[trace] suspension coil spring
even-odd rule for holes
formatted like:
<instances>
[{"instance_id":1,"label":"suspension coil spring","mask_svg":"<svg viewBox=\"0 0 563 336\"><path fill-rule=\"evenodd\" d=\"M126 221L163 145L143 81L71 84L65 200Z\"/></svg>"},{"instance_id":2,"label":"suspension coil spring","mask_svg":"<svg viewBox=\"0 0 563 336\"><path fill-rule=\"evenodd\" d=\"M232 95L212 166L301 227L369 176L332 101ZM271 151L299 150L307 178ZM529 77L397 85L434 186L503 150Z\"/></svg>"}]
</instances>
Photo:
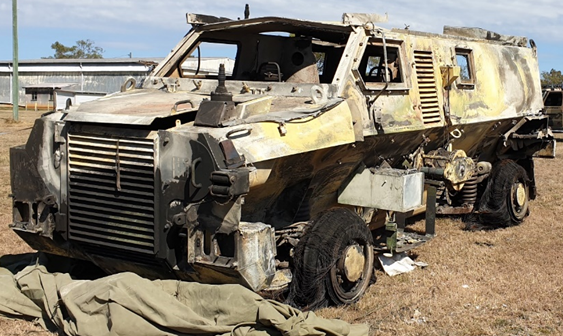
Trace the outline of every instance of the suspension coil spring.
<instances>
[{"instance_id":1,"label":"suspension coil spring","mask_svg":"<svg viewBox=\"0 0 563 336\"><path fill-rule=\"evenodd\" d=\"M447 193L446 187L442 186L438 186L440 187L436 187L436 197L437 201L443 200L447 197L446 196L445 194Z\"/></svg>"},{"instance_id":2,"label":"suspension coil spring","mask_svg":"<svg viewBox=\"0 0 563 336\"><path fill-rule=\"evenodd\" d=\"M463 204L472 205L476 203L478 193L478 189L477 176L474 175L471 179L466 182L462 190L461 191L462 193L461 198L463 202Z\"/></svg>"}]
</instances>

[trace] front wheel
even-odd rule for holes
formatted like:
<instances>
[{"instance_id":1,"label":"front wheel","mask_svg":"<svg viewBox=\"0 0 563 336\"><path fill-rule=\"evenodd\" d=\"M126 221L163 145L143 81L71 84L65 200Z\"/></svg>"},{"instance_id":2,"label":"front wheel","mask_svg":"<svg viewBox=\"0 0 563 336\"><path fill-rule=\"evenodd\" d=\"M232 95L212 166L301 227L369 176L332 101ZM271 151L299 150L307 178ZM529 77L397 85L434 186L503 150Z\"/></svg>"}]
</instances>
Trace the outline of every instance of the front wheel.
<instances>
[{"instance_id":1,"label":"front wheel","mask_svg":"<svg viewBox=\"0 0 563 336\"><path fill-rule=\"evenodd\" d=\"M353 303L360 299L368 287L373 275L374 256L372 235L364 221L356 214L347 208L337 208L326 211L312 221L296 248L294 256L294 278L292 282L288 301L297 306L308 309L316 309L327 305L329 301L337 305Z\"/></svg>"},{"instance_id":2,"label":"front wheel","mask_svg":"<svg viewBox=\"0 0 563 336\"><path fill-rule=\"evenodd\" d=\"M355 302L362 297L369 285L370 279L373 273L374 253L373 246L360 240L352 239L347 243L339 244L338 251L334 255L338 258L335 264L331 268L326 279L327 292L332 302L338 305L343 304L350 304Z\"/></svg>"}]
</instances>

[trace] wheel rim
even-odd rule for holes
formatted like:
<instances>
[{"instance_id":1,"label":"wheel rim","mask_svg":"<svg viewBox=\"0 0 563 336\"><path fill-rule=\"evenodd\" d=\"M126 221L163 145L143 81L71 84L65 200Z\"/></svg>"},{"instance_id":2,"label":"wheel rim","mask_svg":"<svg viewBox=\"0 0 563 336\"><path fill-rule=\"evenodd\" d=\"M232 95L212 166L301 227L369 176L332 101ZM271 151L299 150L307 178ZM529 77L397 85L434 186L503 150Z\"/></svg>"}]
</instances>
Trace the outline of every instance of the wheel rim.
<instances>
[{"instance_id":1,"label":"wheel rim","mask_svg":"<svg viewBox=\"0 0 563 336\"><path fill-rule=\"evenodd\" d=\"M357 300L364 292L368 286L373 270L373 247L369 244L364 244L354 243L347 246L343 251L342 255L331 269L329 273L328 284L332 290L332 292L341 303L351 303Z\"/></svg>"},{"instance_id":2,"label":"wheel rim","mask_svg":"<svg viewBox=\"0 0 563 336\"><path fill-rule=\"evenodd\" d=\"M523 183L517 183L516 189L515 192L515 199L516 203L519 207L523 207L525 203L526 199L525 200L526 196L525 188Z\"/></svg>"},{"instance_id":3,"label":"wheel rim","mask_svg":"<svg viewBox=\"0 0 563 336\"><path fill-rule=\"evenodd\" d=\"M522 220L525 216L527 211L528 203L528 186L522 181L518 180L512 184L510 196L510 207L511 212L515 219Z\"/></svg>"},{"instance_id":4,"label":"wheel rim","mask_svg":"<svg viewBox=\"0 0 563 336\"><path fill-rule=\"evenodd\" d=\"M351 282L357 282L362 276L365 265L366 258L363 254L363 249L359 244L354 244L346 248L344 252L344 257L338 261L343 264L339 266L340 270L344 270L344 274L347 280Z\"/></svg>"}]
</instances>

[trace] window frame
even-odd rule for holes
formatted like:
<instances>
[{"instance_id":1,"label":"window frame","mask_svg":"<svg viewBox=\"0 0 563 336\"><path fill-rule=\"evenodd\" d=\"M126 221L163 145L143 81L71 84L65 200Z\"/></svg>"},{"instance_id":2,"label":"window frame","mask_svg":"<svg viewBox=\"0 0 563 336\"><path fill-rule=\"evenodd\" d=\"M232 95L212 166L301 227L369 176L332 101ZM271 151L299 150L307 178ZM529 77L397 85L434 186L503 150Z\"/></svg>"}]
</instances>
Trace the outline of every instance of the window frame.
<instances>
[{"instance_id":1,"label":"window frame","mask_svg":"<svg viewBox=\"0 0 563 336\"><path fill-rule=\"evenodd\" d=\"M361 56L361 60L352 70L357 78L360 79L360 84L365 91L381 91L384 87L386 91L406 91L411 88L411 84L408 79L410 73L406 65L406 56L405 41L396 39L386 39L386 45L388 49L393 48L397 50L398 66L398 70L400 78L400 81L391 81L387 83L384 81L366 81L365 71L367 71L367 62L365 69L364 66L363 61L370 46L380 47L384 48L383 41L381 38L370 37L367 42L366 48ZM377 55L371 55L367 54L368 58Z\"/></svg>"},{"instance_id":2,"label":"window frame","mask_svg":"<svg viewBox=\"0 0 563 336\"><path fill-rule=\"evenodd\" d=\"M180 78L209 79L215 79L219 76L215 75L206 75L205 78L201 78L202 75L187 75L183 73L182 64L189 58L191 54L196 52L198 46L203 43L211 43L229 45L233 45L237 48L234 61L235 61L233 68L232 75L230 76L226 76L227 79L232 79L236 74L238 69L239 63L239 56L241 53L241 42L239 41L228 40L208 38L201 38L201 35L192 45L192 46L185 55L181 59L177 66L179 75Z\"/></svg>"},{"instance_id":3,"label":"window frame","mask_svg":"<svg viewBox=\"0 0 563 336\"><path fill-rule=\"evenodd\" d=\"M456 47L454 51L455 53L455 59L456 65L460 67L460 75L455 82L458 89L474 89L476 81L475 66L473 54L473 50L468 48ZM466 57L467 62L469 79L462 79L461 74L461 66L458 61L458 56Z\"/></svg>"}]
</instances>

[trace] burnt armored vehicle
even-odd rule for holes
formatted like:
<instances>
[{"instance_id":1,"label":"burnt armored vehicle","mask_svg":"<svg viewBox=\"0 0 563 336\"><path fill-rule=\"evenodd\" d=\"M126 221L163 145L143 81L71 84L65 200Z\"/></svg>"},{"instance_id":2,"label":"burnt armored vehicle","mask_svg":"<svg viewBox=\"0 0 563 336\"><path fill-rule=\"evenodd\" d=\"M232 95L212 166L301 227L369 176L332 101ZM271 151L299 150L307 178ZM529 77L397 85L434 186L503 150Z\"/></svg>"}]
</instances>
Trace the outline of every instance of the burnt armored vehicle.
<instances>
[{"instance_id":1,"label":"burnt armored vehicle","mask_svg":"<svg viewBox=\"0 0 563 336\"><path fill-rule=\"evenodd\" d=\"M528 214L530 201L536 194L532 156L552 141L542 109L542 96L535 48L527 47L527 39L500 35L479 29L446 28L443 35L404 30L385 30L375 25L382 18L375 15L344 14L342 23L322 23L274 17L235 20L188 14L192 29L142 83L126 82L120 92L66 111L48 114L37 120L27 144L10 150L14 217L13 230L34 249L91 261L108 272L132 271L151 277L172 277L209 283L240 283L257 292L291 287L290 298L298 304L313 304L329 299L336 303L352 303L363 294L373 275L374 253L404 251L432 237L434 214L473 214L486 224L505 225L520 223ZM400 218L423 211L428 212L427 234L405 231ZM218 56L225 56L213 67L208 63Z\"/></svg>"}]
</instances>

